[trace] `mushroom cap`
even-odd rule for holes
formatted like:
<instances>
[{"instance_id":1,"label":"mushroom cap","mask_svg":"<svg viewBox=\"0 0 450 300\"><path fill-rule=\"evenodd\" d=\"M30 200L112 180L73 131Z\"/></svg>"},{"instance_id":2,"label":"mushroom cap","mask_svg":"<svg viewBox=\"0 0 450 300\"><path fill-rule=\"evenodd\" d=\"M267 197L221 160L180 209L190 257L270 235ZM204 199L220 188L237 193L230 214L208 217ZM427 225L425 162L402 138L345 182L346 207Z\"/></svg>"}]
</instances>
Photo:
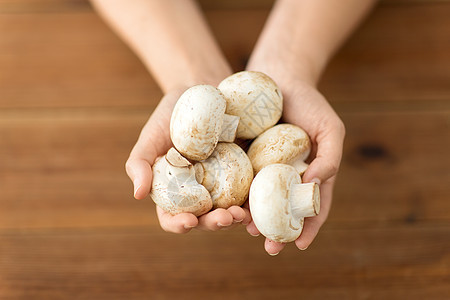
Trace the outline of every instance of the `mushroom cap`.
<instances>
[{"instance_id":1,"label":"mushroom cap","mask_svg":"<svg viewBox=\"0 0 450 300\"><path fill-rule=\"evenodd\" d=\"M271 78L263 73L252 71L243 71L234 74L226 78L219 84L218 88L224 96L227 102L226 113L232 115L239 116L240 120L237 131L237 137L245 139L253 139L267 129L276 124L282 115L283 97L279 88Z\"/></svg>"},{"instance_id":2,"label":"mushroom cap","mask_svg":"<svg viewBox=\"0 0 450 300\"><path fill-rule=\"evenodd\" d=\"M185 212L194 214L195 216L199 216L209 211L212 207L212 201L209 193L204 186L197 183L195 179L195 172L192 163L185 167L177 167L167 161L166 156L157 159L153 167L153 176L152 187L150 195L154 202L165 211L173 215Z\"/></svg>"},{"instance_id":3,"label":"mushroom cap","mask_svg":"<svg viewBox=\"0 0 450 300\"><path fill-rule=\"evenodd\" d=\"M289 124L279 124L267 130L257 137L250 146L247 153L252 163L253 169L256 175L262 168L268 165L278 163L287 164L291 164L298 160L304 160L309 156L311 149L311 142L306 132L297 126Z\"/></svg>"},{"instance_id":4,"label":"mushroom cap","mask_svg":"<svg viewBox=\"0 0 450 300\"><path fill-rule=\"evenodd\" d=\"M185 157L197 161L205 159L212 153L219 139L226 107L226 102L219 90L212 86L208 85L196 85L186 90L179 98L175 106L171 117L170 126L170 133L171 139L176 149Z\"/></svg>"},{"instance_id":5,"label":"mushroom cap","mask_svg":"<svg viewBox=\"0 0 450 300\"><path fill-rule=\"evenodd\" d=\"M258 173L251 184L249 200L251 214L254 222L259 231L268 238L274 241L286 243L296 240L300 236L303 226L303 218L297 219L293 217L289 192L291 185L301 183L301 178L295 169L291 166L283 164L273 164L265 167Z\"/></svg>"},{"instance_id":6,"label":"mushroom cap","mask_svg":"<svg viewBox=\"0 0 450 300\"><path fill-rule=\"evenodd\" d=\"M251 163L246 153L237 145L233 143L227 143L219 142L214 151L209 158L196 164L196 170L198 165L201 165L204 173L202 183L209 191L212 199L214 208L228 208L234 205L241 206L247 199L250 187L253 177L253 172Z\"/></svg>"}]
</instances>

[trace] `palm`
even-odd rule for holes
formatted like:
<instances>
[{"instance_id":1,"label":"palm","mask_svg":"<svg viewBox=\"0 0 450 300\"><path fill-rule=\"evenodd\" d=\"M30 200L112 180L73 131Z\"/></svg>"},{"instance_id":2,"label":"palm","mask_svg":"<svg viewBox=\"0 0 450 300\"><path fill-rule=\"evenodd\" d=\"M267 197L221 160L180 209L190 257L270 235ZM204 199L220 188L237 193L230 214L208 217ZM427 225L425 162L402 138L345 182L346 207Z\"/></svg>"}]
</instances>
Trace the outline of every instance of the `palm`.
<instances>
[{"instance_id":1,"label":"palm","mask_svg":"<svg viewBox=\"0 0 450 300\"><path fill-rule=\"evenodd\" d=\"M151 167L158 156L164 155L172 145L170 138L170 118L176 102L184 90L178 90L166 94L161 101L144 127L136 144L131 153L126 165L127 173L133 181L135 189L134 195L136 199L144 199L149 193L151 188L152 176L152 171ZM169 214L157 207L157 214L162 228L167 231L179 233L184 233L195 227L206 230L216 230L228 227L237 222L241 222L247 225L250 221L250 215L249 210L234 206L227 209L217 209L198 218L189 213L184 213L173 216Z\"/></svg>"},{"instance_id":2,"label":"palm","mask_svg":"<svg viewBox=\"0 0 450 300\"><path fill-rule=\"evenodd\" d=\"M331 206L333 185L341 157L342 145L344 133L344 128L342 123L339 118L323 96L313 87L306 83L302 82L298 82L288 87L282 87L284 98L283 121L297 125L304 129L311 138L313 146L311 157L312 162L303 176L302 181L307 182L321 180L320 188L321 196L321 211L318 216L306 219L303 231L301 235L295 242L298 248L302 249L306 249L316 236L321 226L325 221ZM266 238L265 248L271 254L275 254L283 250L284 244L271 241ZM253 222L247 228L250 234L254 235L259 232Z\"/></svg>"}]
</instances>

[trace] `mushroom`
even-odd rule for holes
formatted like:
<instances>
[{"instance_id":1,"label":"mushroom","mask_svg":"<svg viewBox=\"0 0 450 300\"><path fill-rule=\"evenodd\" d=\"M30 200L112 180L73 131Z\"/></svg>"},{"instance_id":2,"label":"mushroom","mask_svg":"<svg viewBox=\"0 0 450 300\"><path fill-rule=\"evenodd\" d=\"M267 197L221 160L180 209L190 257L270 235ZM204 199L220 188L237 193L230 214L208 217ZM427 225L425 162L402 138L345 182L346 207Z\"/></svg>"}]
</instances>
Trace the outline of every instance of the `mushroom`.
<instances>
[{"instance_id":1,"label":"mushroom","mask_svg":"<svg viewBox=\"0 0 450 300\"><path fill-rule=\"evenodd\" d=\"M308 183L302 184L301 178L295 168L289 165L283 164L272 164L263 168L256 176L251 184L249 200L251 214L254 222L259 231L265 236L273 241L285 243L296 240L301 234L305 217L310 217L318 215L320 208L320 194L318 185L315 183Z\"/></svg>"},{"instance_id":2,"label":"mushroom","mask_svg":"<svg viewBox=\"0 0 450 300\"><path fill-rule=\"evenodd\" d=\"M241 206L247 199L250 187L253 177L253 172L251 163L246 153L237 145L233 143L218 143L214 151L208 159L195 164L197 182L201 183L210 193L213 204L213 208L228 208L234 205Z\"/></svg>"},{"instance_id":3,"label":"mushroom","mask_svg":"<svg viewBox=\"0 0 450 300\"><path fill-rule=\"evenodd\" d=\"M165 211L173 215L185 212L194 214L195 216L199 216L209 211L212 207L212 202L211 197L207 189L196 181L194 166L174 148L171 148L165 156L158 158L153 167L153 176L152 187L150 195L154 202Z\"/></svg>"},{"instance_id":4,"label":"mushroom","mask_svg":"<svg viewBox=\"0 0 450 300\"><path fill-rule=\"evenodd\" d=\"M170 133L171 139L176 149L186 158L198 161L205 159L210 156L218 142L223 141L230 142L234 141L236 135L236 131L239 121L239 117L225 114L226 105L226 101L220 91L214 87L209 85L196 85L186 90L179 98L175 106L171 117L170 126Z\"/></svg>"},{"instance_id":5,"label":"mushroom","mask_svg":"<svg viewBox=\"0 0 450 300\"><path fill-rule=\"evenodd\" d=\"M240 121L237 130L237 138L252 139L277 123L282 114L283 98L280 90L274 81L268 76L261 72L249 71L243 71L232 75L226 78L219 84L218 88L224 96L227 102L226 113L231 115L240 116Z\"/></svg>"},{"instance_id":6,"label":"mushroom","mask_svg":"<svg viewBox=\"0 0 450 300\"><path fill-rule=\"evenodd\" d=\"M276 163L288 164L293 166L298 172L302 176L308 166L304 161L309 156L311 149L311 142L306 132L297 126L289 124L279 124L267 130L257 137L250 146L247 153L252 163L253 169L256 175L262 168L268 165Z\"/></svg>"}]
</instances>

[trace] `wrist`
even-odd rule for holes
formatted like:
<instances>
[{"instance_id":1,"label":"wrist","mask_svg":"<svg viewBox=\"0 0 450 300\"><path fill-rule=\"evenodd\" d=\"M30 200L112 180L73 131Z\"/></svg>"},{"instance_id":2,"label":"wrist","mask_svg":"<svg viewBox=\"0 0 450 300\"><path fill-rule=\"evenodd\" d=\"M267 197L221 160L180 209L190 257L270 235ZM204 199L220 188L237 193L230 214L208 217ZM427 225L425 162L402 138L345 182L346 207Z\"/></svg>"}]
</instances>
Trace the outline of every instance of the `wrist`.
<instances>
[{"instance_id":1,"label":"wrist","mask_svg":"<svg viewBox=\"0 0 450 300\"><path fill-rule=\"evenodd\" d=\"M184 90L195 85L204 84L213 85L211 86L217 87L220 82L225 78L232 74L232 70L226 62L213 65L204 64L200 65L190 66L185 69L189 70L181 76L168 76L167 79L160 83L161 88L163 89L164 93L175 90Z\"/></svg>"},{"instance_id":2,"label":"wrist","mask_svg":"<svg viewBox=\"0 0 450 300\"><path fill-rule=\"evenodd\" d=\"M307 55L303 56L289 57L289 55L274 55L272 51L268 51L264 53L255 53L251 58L247 66L247 70L263 72L272 78L282 88L287 85L294 85L300 81L315 87L320 75L320 71L316 64Z\"/></svg>"},{"instance_id":3,"label":"wrist","mask_svg":"<svg viewBox=\"0 0 450 300\"><path fill-rule=\"evenodd\" d=\"M320 76L332 52L322 36L317 33L320 26L315 26L318 20L314 18L316 13L317 5L315 1L310 2L306 1L287 1L277 1L269 17L258 41L248 66L249 70L261 71L266 73L275 79L288 77L308 83L311 85L316 86ZM313 17L306 15L304 11L309 9L312 10Z\"/></svg>"}]
</instances>

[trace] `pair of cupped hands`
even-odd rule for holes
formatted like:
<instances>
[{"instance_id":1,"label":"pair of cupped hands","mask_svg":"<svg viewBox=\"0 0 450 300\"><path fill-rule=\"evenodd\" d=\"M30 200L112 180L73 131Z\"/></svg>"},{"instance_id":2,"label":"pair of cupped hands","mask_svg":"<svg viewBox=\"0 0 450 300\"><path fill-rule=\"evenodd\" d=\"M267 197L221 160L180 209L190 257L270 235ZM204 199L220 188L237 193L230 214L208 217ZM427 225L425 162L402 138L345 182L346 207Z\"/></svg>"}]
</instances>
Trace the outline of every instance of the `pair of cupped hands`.
<instances>
[{"instance_id":1,"label":"pair of cupped hands","mask_svg":"<svg viewBox=\"0 0 450 300\"><path fill-rule=\"evenodd\" d=\"M342 154L342 150L345 131L343 123L324 97L313 84L305 80L284 74L282 78L275 78L269 73L281 89L284 98L282 122L294 124L305 130L311 138L313 149L309 159L311 163L302 178L302 182L315 182L319 184L321 196L321 210L318 216L305 219L302 235L294 242L299 249L304 250L311 244L328 215L332 199L332 191ZM172 145L169 126L172 110L179 97L189 86L167 92L143 128L136 144L132 150L129 158L126 163L126 170L134 185L134 198L143 199L149 195L152 181L152 167L157 157L164 155ZM252 220L247 201L242 207L234 206L227 209L219 208L199 217L189 213L183 213L176 215L172 215L156 207L158 219L163 230L175 233L186 233L194 228L207 231L214 231L232 228L240 224L244 225L250 235L255 236L260 234ZM285 244L265 239L265 250L271 255L276 255L284 248Z\"/></svg>"}]
</instances>

